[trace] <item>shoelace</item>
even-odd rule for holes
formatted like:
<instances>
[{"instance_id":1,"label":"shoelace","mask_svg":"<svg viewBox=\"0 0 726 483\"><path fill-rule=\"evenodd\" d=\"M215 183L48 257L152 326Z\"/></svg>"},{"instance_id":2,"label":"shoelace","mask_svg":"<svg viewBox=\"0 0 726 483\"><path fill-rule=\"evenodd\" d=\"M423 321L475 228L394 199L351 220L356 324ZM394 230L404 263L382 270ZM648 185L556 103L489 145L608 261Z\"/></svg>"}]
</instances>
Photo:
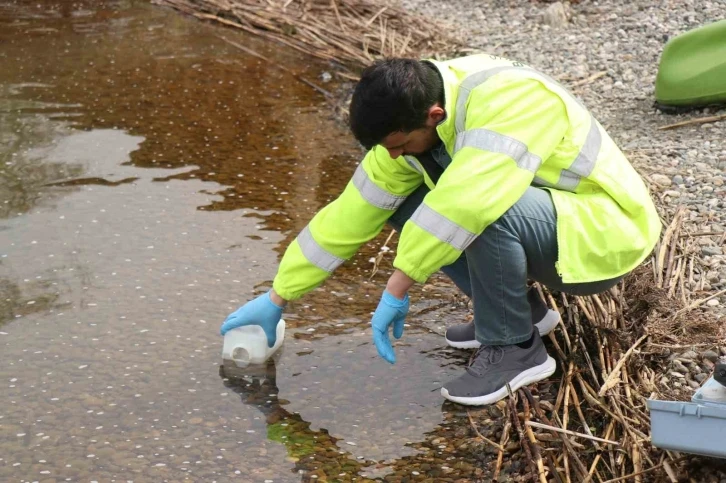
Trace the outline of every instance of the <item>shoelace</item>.
<instances>
[{"instance_id":1,"label":"shoelace","mask_svg":"<svg viewBox=\"0 0 726 483\"><path fill-rule=\"evenodd\" d=\"M480 375L487 371L490 365L495 365L500 363L504 357L504 349L500 346L486 346L482 345L471 357L467 369L468 372L473 375Z\"/></svg>"}]
</instances>

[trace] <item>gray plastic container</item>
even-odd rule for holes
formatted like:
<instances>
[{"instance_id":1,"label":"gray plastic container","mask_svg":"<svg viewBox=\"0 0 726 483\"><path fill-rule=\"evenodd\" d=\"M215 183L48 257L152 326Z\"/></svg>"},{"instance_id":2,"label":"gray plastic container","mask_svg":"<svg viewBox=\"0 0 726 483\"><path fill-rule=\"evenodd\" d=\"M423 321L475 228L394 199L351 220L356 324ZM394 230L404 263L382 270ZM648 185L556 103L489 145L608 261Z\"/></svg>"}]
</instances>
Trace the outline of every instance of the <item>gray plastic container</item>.
<instances>
[{"instance_id":1,"label":"gray plastic container","mask_svg":"<svg viewBox=\"0 0 726 483\"><path fill-rule=\"evenodd\" d=\"M647 400L651 418L651 440L653 445L660 448L722 458L726 458L726 388L711 378L696 393L692 398L692 402Z\"/></svg>"}]
</instances>

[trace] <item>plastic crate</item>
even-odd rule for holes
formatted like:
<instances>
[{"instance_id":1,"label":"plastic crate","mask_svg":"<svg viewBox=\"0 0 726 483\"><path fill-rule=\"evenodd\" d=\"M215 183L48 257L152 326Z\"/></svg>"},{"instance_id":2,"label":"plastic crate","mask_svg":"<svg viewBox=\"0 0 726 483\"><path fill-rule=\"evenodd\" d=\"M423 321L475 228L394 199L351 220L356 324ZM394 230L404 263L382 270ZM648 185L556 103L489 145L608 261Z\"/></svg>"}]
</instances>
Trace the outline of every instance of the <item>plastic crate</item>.
<instances>
[{"instance_id":1,"label":"plastic crate","mask_svg":"<svg viewBox=\"0 0 726 483\"><path fill-rule=\"evenodd\" d=\"M692 398L692 402L647 400L651 418L651 440L653 445L659 448L722 458L726 458L726 445L723 440L726 433L726 388L711 378L696 393Z\"/></svg>"}]
</instances>

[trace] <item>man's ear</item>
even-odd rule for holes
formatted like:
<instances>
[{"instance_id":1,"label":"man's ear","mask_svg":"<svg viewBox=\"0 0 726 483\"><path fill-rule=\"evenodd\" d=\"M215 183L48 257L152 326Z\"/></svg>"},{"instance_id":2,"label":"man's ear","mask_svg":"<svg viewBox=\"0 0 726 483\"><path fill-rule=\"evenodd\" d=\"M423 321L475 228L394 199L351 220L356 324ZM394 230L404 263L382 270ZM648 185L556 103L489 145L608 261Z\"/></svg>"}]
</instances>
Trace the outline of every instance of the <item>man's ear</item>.
<instances>
[{"instance_id":1,"label":"man's ear","mask_svg":"<svg viewBox=\"0 0 726 483\"><path fill-rule=\"evenodd\" d=\"M427 125L433 127L437 125L446 118L446 112L444 108L438 104L438 103L429 108L427 119Z\"/></svg>"}]
</instances>

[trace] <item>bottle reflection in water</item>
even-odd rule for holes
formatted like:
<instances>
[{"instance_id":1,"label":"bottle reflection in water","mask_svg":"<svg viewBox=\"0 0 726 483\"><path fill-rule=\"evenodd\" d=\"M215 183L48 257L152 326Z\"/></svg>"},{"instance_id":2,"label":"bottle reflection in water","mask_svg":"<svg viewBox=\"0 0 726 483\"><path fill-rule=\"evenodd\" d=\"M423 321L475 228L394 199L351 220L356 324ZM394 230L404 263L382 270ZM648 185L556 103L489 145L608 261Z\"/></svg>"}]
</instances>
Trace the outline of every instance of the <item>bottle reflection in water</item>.
<instances>
[{"instance_id":1,"label":"bottle reflection in water","mask_svg":"<svg viewBox=\"0 0 726 483\"><path fill-rule=\"evenodd\" d=\"M313 428L310 422L304 420L299 413L288 411L285 407L289 402L278 397L277 373L276 366L282 358L283 351L279 351L263 364L252 365L242 368L229 359L220 368L220 376L225 386L240 396L241 402L257 409L264 417L267 427L267 439L285 446L290 462L290 472L305 483L325 480L326 475L345 475L347 480L360 477L363 470L376 462L353 455L333 436L324 428Z\"/></svg>"}]
</instances>

